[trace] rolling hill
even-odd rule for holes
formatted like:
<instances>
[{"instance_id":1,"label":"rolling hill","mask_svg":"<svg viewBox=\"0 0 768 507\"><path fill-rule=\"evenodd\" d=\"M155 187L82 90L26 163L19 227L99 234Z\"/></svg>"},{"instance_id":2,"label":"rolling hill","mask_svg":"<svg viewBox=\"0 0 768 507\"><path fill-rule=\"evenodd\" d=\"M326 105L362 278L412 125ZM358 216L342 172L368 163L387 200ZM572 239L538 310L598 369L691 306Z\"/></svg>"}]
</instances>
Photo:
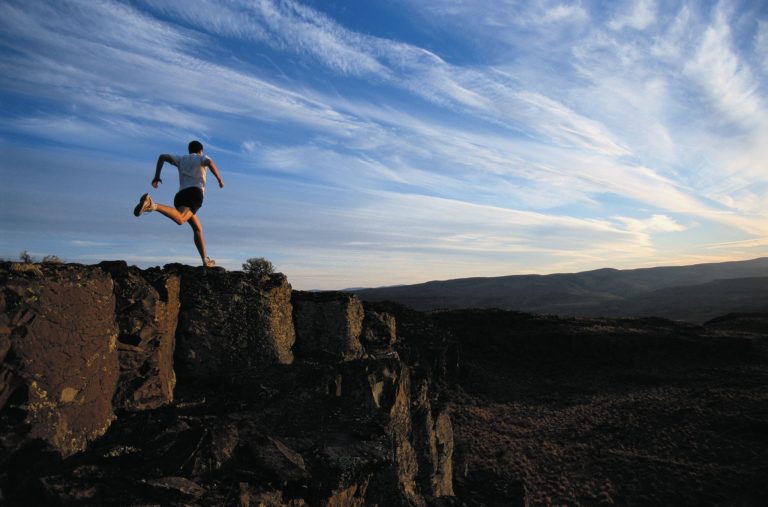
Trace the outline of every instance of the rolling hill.
<instances>
[{"instance_id":1,"label":"rolling hill","mask_svg":"<svg viewBox=\"0 0 768 507\"><path fill-rule=\"evenodd\" d=\"M654 316L694 322L702 322L726 313L768 311L768 257L753 260L668 267L661 267L621 270L608 268L569 274L535 275L519 275L434 281L420 284L349 291L368 301L392 301L420 310L475 308L495 308L527 312L574 316Z\"/></svg>"}]
</instances>

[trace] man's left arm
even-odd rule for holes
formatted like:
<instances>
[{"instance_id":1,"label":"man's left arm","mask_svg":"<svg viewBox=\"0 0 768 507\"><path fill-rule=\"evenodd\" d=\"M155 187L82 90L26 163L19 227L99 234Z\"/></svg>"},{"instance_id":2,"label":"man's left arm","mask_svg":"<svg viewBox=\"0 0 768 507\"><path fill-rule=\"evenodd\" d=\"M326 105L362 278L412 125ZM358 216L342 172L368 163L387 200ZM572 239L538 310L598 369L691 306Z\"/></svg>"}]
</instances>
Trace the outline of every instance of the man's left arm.
<instances>
[{"instance_id":1,"label":"man's left arm","mask_svg":"<svg viewBox=\"0 0 768 507\"><path fill-rule=\"evenodd\" d=\"M206 160L206 165L210 168L212 173L213 173L217 180L220 188L224 188L224 183L220 175L217 167L213 161L212 159L208 158Z\"/></svg>"}]
</instances>

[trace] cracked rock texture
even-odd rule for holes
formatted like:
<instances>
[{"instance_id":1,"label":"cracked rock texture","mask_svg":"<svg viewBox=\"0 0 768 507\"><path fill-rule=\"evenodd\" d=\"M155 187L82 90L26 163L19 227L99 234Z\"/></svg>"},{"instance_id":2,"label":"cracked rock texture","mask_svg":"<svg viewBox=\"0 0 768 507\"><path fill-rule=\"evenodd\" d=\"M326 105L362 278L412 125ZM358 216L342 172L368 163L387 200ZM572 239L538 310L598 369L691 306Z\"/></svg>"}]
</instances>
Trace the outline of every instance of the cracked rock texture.
<instances>
[{"instance_id":1,"label":"cracked rock texture","mask_svg":"<svg viewBox=\"0 0 768 507\"><path fill-rule=\"evenodd\" d=\"M142 270L118 260L93 266L0 263L0 469L0 500L10 505L128 505L411 506L450 505L453 497L451 466L453 446L450 417L439 397L439 383L428 377L429 369L414 367L399 358L402 351L431 363L440 354L414 343L400 350L396 317L384 309L365 308L358 298L342 294L295 293L282 273L257 279L245 273L176 265Z\"/></svg>"},{"instance_id":2,"label":"cracked rock texture","mask_svg":"<svg viewBox=\"0 0 768 507\"><path fill-rule=\"evenodd\" d=\"M141 270L134 267L129 268L124 261L100 263L100 267L112 276L116 301L115 313L119 331L117 343L118 357L120 365L120 378L115 395L115 406L126 410L141 410L157 407L173 401L176 379L173 360L176 328L180 303L179 297L180 281L178 276L170 275L159 269Z\"/></svg>"},{"instance_id":3,"label":"cracked rock texture","mask_svg":"<svg viewBox=\"0 0 768 507\"><path fill-rule=\"evenodd\" d=\"M363 325L364 309L361 301L355 296L337 292L326 292L318 293L297 291L293 295L294 318L297 335L297 352L302 355L337 359L341 361L349 361L363 357L364 350L360 340Z\"/></svg>"},{"instance_id":4,"label":"cracked rock texture","mask_svg":"<svg viewBox=\"0 0 768 507\"><path fill-rule=\"evenodd\" d=\"M10 452L31 440L40 439L63 455L69 455L84 449L89 442L105 433L114 418L112 401L119 375L116 341L118 333L114 317L115 302L112 278L96 267L45 265L33 269L27 265L16 263L1 263L0 268L0 351L2 358L0 369L0 408L2 416L4 454Z\"/></svg>"},{"instance_id":5,"label":"cracked rock texture","mask_svg":"<svg viewBox=\"0 0 768 507\"><path fill-rule=\"evenodd\" d=\"M181 281L180 297L181 304L176 335L175 363L178 376L198 380L211 380L221 378L236 379L249 371L271 364L290 364L294 360L292 348L295 340L291 301L291 287L284 275L279 273L257 280L242 272L227 272L220 268L211 269L174 265L170 265L165 267L168 273L179 277Z\"/></svg>"}]
</instances>

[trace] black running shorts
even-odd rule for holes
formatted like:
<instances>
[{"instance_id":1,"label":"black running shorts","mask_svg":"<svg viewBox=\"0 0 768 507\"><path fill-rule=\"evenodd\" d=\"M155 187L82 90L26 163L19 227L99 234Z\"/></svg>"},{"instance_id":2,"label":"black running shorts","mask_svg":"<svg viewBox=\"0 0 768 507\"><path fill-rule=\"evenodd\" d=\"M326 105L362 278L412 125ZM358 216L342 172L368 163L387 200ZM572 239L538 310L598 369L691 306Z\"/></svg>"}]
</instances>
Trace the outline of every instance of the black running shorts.
<instances>
[{"instance_id":1,"label":"black running shorts","mask_svg":"<svg viewBox=\"0 0 768 507\"><path fill-rule=\"evenodd\" d=\"M178 209L181 207L188 207L194 214L198 211L202 205L204 196L203 190L197 187L187 187L177 193L174 198L174 207Z\"/></svg>"}]
</instances>

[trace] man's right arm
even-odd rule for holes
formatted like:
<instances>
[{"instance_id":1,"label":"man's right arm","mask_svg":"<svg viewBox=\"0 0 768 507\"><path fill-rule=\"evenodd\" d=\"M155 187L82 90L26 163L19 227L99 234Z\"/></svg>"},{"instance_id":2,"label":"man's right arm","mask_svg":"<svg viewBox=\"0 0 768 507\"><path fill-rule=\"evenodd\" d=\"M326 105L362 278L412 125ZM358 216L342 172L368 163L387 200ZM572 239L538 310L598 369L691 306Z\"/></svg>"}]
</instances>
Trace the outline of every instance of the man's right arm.
<instances>
[{"instance_id":1,"label":"man's right arm","mask_svg":"<svg viewBox=\"0 0 768 507\"><path fill-rule=\"evenodd\" d=\"M174 159L171 155L167 154L161 154L158 158L157 162L156 167L155 175L152 181L152 187L157 188L158 184L162 182L160 176L163 165L166 162L176 165Z\"/></svg>"}]
</instances>

